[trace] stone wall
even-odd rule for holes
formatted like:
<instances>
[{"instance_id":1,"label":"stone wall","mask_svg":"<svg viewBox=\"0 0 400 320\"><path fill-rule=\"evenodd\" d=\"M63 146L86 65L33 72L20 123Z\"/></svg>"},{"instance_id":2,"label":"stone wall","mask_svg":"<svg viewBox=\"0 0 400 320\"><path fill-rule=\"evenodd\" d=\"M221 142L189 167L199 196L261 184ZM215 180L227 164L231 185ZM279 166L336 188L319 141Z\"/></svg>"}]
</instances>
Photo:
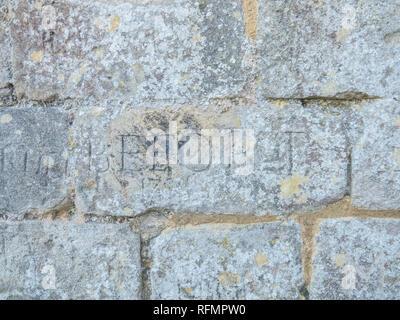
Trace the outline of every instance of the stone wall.
<instances>
[{"instance_id":1,"label":"stone wall","mask_svg":"<svg viewBox=\"0 0 400 320\"><path fill-rule=\"evenodd\" d=\"M0 299L400 299L400 0L55 0L0 0Z\"/></svg>"}]
</instances>

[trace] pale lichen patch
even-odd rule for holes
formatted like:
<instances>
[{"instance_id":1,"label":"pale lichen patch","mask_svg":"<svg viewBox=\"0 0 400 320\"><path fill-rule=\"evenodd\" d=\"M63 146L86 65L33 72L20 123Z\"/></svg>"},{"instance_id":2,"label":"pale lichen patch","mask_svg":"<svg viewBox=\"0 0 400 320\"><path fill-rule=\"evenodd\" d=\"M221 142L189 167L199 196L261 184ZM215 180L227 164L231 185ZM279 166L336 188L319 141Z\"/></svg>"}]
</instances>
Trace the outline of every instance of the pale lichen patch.
<instances>
[{"instance_id":1,"label":"pale lichen patch","mask_svg":"<svg viewBox=\"0 0 400 320\"><path fill-rule=\"evenodd\" d=\"M309 177L303 176L299 174L296 174L291 177L286 179L281 182L281 186L280 188L282 197L286 199L292 198L296 195L299 195L301 192L300 186L303 184L307 183L309 181Z\"/></svg>"},{"instance_id":2,"label":"pale lichen patch","mask_svg":"<svg viewBox=\"0 0 400 320\"><path fill-rule=\"evenodd\" d=\"M282 100L277 100L275 104L275 107L279 110L285 107L288 103L286 101Z\"/></svg>"},{"instance_id":3,"label":"pale lichen patch","mask_svg":"<svg viewBox=\"0 0 400 320\"><path fill-rule=\"evenodd\" d=\"M110 25L109 28L106 29L106 31L110 32L114 32L119 28L121 20L120 16L116 15L116 16L110 18L109 21Z\"/></svg>"},{"instance_id":4,"label":"pale lichen patch","mask_svg":"<svg viewBox=\"0 0 400 320\"><path fill-rule=\"evenodd\" d=\"M9 114L5 114L1 116L0 119L0 123L4 124L9 123L12 121L12 116Z\"/></svg>"},{"instance_id":5,"label":"pale lichen patch","mask_svg":"<svg viewBox=\"0 0 400 320\"><path fill-rule=\"evenodd\" d=\"M93 107L92 114L94 117L98 117L102 112L104 110L100 107L95 107L94 109Z\"/></svg>"},{"instance_id":6,"label":"pale lichen patch","mask_svg":"<svg viewBox=\"0 0 400 320\"><path fill-rule=\"evenodd\" d=\"M55 162L54 158L53 158L50 156L44 156L42 162L43 160L43 165L48 167L50 168L54 166Z\"/></svg>"},{"instance_id":7,"label":"pale lichen patch","mask_svg":"<svg viewBox=\"0 0 400 320\"><path fill-rule=\"evenodd\" d=\"M345 42L349 37L351 33L352 32L348 29L340 28L336 33L336 40L339 42Z\"/></svg>"},{"instance_id":8,"label":"pale lichen patch","mask_svg":"<svg viewBox=\"0 0 400 320\"><path fill-rule=\"evenodd\" d=\"M398 148L394 148L393 155L393 159L396 163L396 164L400 166L400 149Z\"/></svg>"},{"instance_id":9,"label":"pale lichen patch","mask_svg":"<svg viewBox=\"0 0 400 320\"><path fill-rule=\"evenodd\" d=\"M94 24L98 27L99 27L104 23L102 19L99 17L98 17L94 19Z\"/></svg>"},{"instance_id":10,"label":"pale lichen patch","mask_svg":"<svg viewBox=\"0 0 400 320\"><path fill-rule=\"evenodd\" d=\"M74 132L74 129L72 128L70 128L69 133L69 137L68 142L69 140L69 146L71 149L72 150L76 149L75 148Z\"/></svg>"},{"instance_id":11,"label":"pale lichen patch","mask_svg":"<svg viewBox=\"0 0 400 320\"><path fill-rule=\"evenodd\" d=\"M335 256L334 255L333 260L338 267L342 267L344 265L345 261L345 255L343 254L339 254Z\"/></svg>"},{"instance_id":12,"label":"pale lichen patch","mask_svg":"<svg viewBox=\"0 0 400 320\"><path fill-rule=\"evenodd\" d=\"M260 267L264 265L268 264L268 259L265 255L260 252L260 253L257 254L254 258L256 265Z\"/></svg>"},{"instance_id":13,"label":"pale lichen patch","mask_svg":"<svg viewBox=\"0 0 400 320\"><path fill-rule=\"evenodd\" d=\"M324 96L332 96L336 94L337 92L337 86L335 82L331 80L332 81L329 81L322 86L321 91Z\"/></svg>"},{"instance_id":14,"label":"pale lichen patch","mask_svg":"<svg viewBox=\"0 0 400 320\"><path fill-rule=\"evenodd\" d=\"M219 274L218 279L223 286L232 286L238 284L240 281L240 275L235 273L231 273L226 271Z\"/></svg>"},{"instance_id":15,"label":"pale lichen patch","mask_svg":"<svg viewBox=\"0 0 400 320\"><path fill-rule=\"evenodd\" d=\"M43 5L42 4L41 2L37 1L35 3L35 7L37 10L41 10Z\"/></svg>"},{"instance_id":16,"label":"pale lichen patch","mask_svg":"<svg viewBox=\"0 0 400 320\"><path fill-rule=\"evenodd\" d=\"M97 60L102 60L104 57L105 52L105 48L103 47L95 47L97 48L93 49L94 54Z\"/></svg>"},{"instance_id":17,"label":"pale lichen patch","mask_svg":"<svg viewBox=\"0 0 400 320\"><path fill-rule=\"evenodd\" d=\"M191 294L192 292L192 288L186 287L184 289L187 294Z\"/></svg>"},{"instance_id":18,"label":"pale lichen patch","mask_svg":"<svg viewBox=\"0 0 400 320\"><path fill-rule=\"evenodd\" d=\"M323 6L323 4L324 4L322 0L312 0L308 2L308 6L314 6L319 8Z\"/></svg>"},{"instance_id":19,"label":"pale lichen patch","mask_svg":"<svg viewBox=\"0 0 400 320\"><path fill-rule=\"evenodd\" d=\"M43 57L43 51L36 51L32 53L31 53L30 57L33 62L37 63L41 61Z\"/></svg>"}]
</instances>

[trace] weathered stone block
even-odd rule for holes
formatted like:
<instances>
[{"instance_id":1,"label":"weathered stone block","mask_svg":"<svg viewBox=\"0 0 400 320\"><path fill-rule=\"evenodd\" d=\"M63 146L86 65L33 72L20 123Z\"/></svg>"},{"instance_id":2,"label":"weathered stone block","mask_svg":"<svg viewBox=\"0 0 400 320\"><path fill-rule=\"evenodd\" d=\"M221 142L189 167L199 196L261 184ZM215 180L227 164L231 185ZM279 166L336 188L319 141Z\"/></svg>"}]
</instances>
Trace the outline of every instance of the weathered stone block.
<instances>
[{"instance_id":1,"label":"weathered stone block","mask_svg":"<svg viewBox=\"0 0 400 320\"><path fill-rule=\"evenodd\" d=\"M361 134L357 142L353 148L352 163L352 202L355 206L366 209L384 210L389 209L400 209L400 103L395 100L384 100L368 103L364 103L359 112L363 123Z\"/></svg>"},{"instance_id":2,"label":"weathered stone block","mask_svg":"<svg viewBox=\"0 0 400 320\"><path fill-rule=\"evenodd\" d=\"M279 102L264 102L260 105L234 105L224 108L212 106L206 111L191 107L141 108L81 108L77 113L74 125L76 205L79 211L83 212L122 215L135 215L152 208L166 208L183 213L235 213L265 215L311 210L340 199L348 192L346 142L341 120L320 108L305 108L295 103L288 104Z\"/></svg>"},{"instance_id":3,"label":"weathered stone block","mask_svg":"<svg viewBox=\"0 0 400 320\"><path fill-rule=\"evenodd\" d=\"M300 226L292 222L288 223L274 222L272 223L245 226L223 225L207 225L192 227L181 227L164 231L160 236L152 240L150 244L150 250L152 261L152 267L150 273L153 299L297 299L301 297L302 277Z\"/></svg>"},{"instance_id":4,"label":"weathered stone block","mask_svg":"<svg viewBox=\"0 0 400 320\"><path fill-rule=\"evenodd\" d=\"M83 98L94 97L102 100L112 98L127 100L134 99L160 100L165 99L187 99L195 97L222 97L239 95L245 83L244 62L246 39L240 0L232 0L223 3L217 0L195 1L83 1L74 0L54 1L50 4L24 0L15 1L11 26L14 51L13 57L15 73L15 83L17 95L36 100L55 98Z\"/></svg>"},{"instance_id":5,"label":"weathered stone block","mask_svg":"<svg viewBox=\"0 0 400 320\"><path fill-rule=\"evenodd\" d=\"M0 109L0 214L14 214L19 215L30 212L40 212L56 208L60 205L64 205L68 200L68 182L67 178L68 166L68 141L69 133L68 114L56 108L41 108L8 107Z\"/></svg>"},{"instance_id":6,"label":"weathered stone block","mask_svg":"<svg viewBox=\"0 0 400 320\"><path fill-rule=\"evenodd\" d=\"M316 240L316 249L313 261L313 274L310 289L310 297L314 299L400 299L400 241L399 237L400 227L400 221L392 219L372 219L364 220L352 218L344 219L331 219L323 221L319 226L320 230Z\"/></svg>"},{"instance_id":7,"label":"weathered stone block","mask_svg":"<svg viewBox=\"0 0 400 320\"><path fill-rule=\"evenodd\" d=\"M7 2L0 4L0 107L4 105L9 102L9 97L12 92L11 86L12 82L11 59L11 51L9 35L9 31L7 23L8 16L7 15Z\"/></svg>"},{"instance_id":8,"label":"weathered stone block","mask_svg":"<svg viewBox=\"0 0 400 320\"><path fill-rule=\"evenodd\" d=\"M138 235L132 232L128 226L119 225L89 224L79 224L60 222L24 222L20 223L0 222L0 299L140 299L141 274L140 257L140 240Z\"/></svg>"},{"instance_id":9,"label":"weathered stone block","mask_svg":"<svg viewBox=\"0 0 400 320\"><path fill-rule=\"evenodd\" d=\"M258 31L258 49L260 76L259 93L265 97L293 97L297 98L316 97L354 98L367 96L378 97L400 97L400 92L400 30L398 24L400 17L400 3L396 0L379 1L371 0L362 1L354 0L337 1L333 0L324 1L316 0L259 0Z\"/></svg>"}]
</instances>

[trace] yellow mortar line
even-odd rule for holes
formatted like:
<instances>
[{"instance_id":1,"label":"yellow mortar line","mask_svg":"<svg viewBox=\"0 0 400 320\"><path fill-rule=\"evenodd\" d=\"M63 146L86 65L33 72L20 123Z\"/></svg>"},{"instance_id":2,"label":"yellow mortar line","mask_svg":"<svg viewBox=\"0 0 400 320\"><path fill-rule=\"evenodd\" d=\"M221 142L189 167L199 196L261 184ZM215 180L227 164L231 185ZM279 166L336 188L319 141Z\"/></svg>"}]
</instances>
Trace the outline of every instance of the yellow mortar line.
<instances>
[{"instance_id":1,"label":"yellow mortar line","mask_svg":"<svg viewBox=\"0 0 400 320\"><path fill-rule=\"evenodd\" d=\"M326 207L318 211L303 213L291 214L289 218L299 223L301 227L302 249L303 279L308 286L312 277L312 261L315 251L315 239L319 232L319 226L320 222L326 219L350 218L371 219L375 218L380 219L400 219L400 210L383 210L385 211L359 209L351 206L351 198L348 196L341 200ZM286 217L278 216L260 216L237 214L215 214L211 215L203 214L173 214L167 223L167 228L181 227L189 225L194 226L206 224L227 224L246 225L260 223L267 223L281 220Z\"/></svg>"},{"instance_id":2,"label":"yellow mortar line","mask_svg":"<svg viewBox=\"0 0 400 320\"><path fill-rule=\"evenodd\" d=\"M312 261L315 251L315 241L319 231L319 226L320 222L326 219L352 218L367 219L400 219L400 210L368 210L355 208L351 204L351 198L348 196L339 201L329 205L318 211L292 214L288 216L270 215L266 215L260 216L244 214L203 214L198 213L180 214L174 213L167 219L164 229L188 226L195 226L209 224L220 225L224 224L247 225L261 223L268 223L278 221L282 221L288 218L293 220L301 225L303 278L305 283L309 286L312 276ZM75 217L81 223L85 223L85 217L99 219L99 223L111 223L106 221L108 219L122 223L131 223L141 218L141 215L133 217L123 216L106 216L91 214L78 214L78 217L69 216L68 212L71 208L71 204L67 203L59 208L43 214L37 214L28 215L31 219L62 220L72 223Z\"/></svg>"},{"instance_id":3,"label":"yellow mortar line","mask_svg":"<svg viewBox=\"0 0 400 320\"><path fill-rule=\"evenodd\" d=\"M302 248L303 274L303 278L306 284L309 285L311 281L313 271L312 266L312 261L315 251L315 241L319 231L319 226L320 222L326 219L351 218L370 219L376 218L379 219L400 219L400 210L391 210L381 211L360 209L356 208L351 205L351 198L348 196L342 200L330 205L325 208L315 212L300 214L294 214L290 217L301 225L302 235Z\"/></svg>"},{"instance_id":4,"label":"yellow mortar line","mask_svg":"<svg viewBox=\"0 0 400 320\"><path fill-rule=\"evenodd\" d=\"M270 216L272 215L264 216L247 215L239 214L198 214L192 213L190 214L173 214L170 218L168 224L169 228L191 225L193 226L205 224L231 224L244 225L260 223L266 223L276 221L281 217L277 216Z\"/></svg>"}]
</instances>

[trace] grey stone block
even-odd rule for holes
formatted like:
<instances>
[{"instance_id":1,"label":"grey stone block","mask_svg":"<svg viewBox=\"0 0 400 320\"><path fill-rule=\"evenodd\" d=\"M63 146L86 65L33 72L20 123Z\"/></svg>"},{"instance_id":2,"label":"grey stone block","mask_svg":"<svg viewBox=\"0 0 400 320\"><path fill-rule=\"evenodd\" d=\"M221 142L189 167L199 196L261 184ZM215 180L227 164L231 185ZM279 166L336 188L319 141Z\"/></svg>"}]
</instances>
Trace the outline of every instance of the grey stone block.
<instances>
[{"instance_id":1,"label":"grey stone block","mask_svg":"<svg viewBox=\"0 0 400 320\"><path fill-rule=\"evenodd\" d=\"M150 273L153 299L297 299L301 297L300 290L302 285L301 243L299 226L293 222L287 223L273 222L273 223L243 226L225 225L206 225L193 227L189 226L166 230L158 237L152 240L150 244L150 250L152 261L152 267Z\"/></svg>"},{"instance_id":2,"label":"grey stone block","mask_svg":"<svg viewBox=\"0 0 400 320\"><path fill-rule=\"evenodd\" d=\"M208 213L273 214L278 215L296 211L301 212L313 210L340 199L348 192L346 142L342 121L320 108L303 108L299 103L265 102L259 105L238 105L225 109L214 106L205 111L190 107L142 108L81 108L77 113L74 125L76 205L80 212L119 215L135 215L152 208L165 208L181 213ZM155 137L146 135L154 128L159 130ZM175 161L167 156L174 151L177 156ZM193 130L191 137L184 130ZM174 122L177 129L174 134ZM199 153L202 159L196 158Z\"/></svg>"},{"instance_id":3,"label":"grey stone block","mask_svg":"<svg viewBox=\"0 0 400 320\"><path fill-rule=\"evenodd\" d=\"M235 0L222 3L216 0L194 1L81 1L75 0L55 1L50 5L38 5L38 1L14 1L11 28L16 92L19 97L25 96L34 100L44 100L54 98L84 98L131 100L140 99L153 100L176 99L185 100L196 97L209 97L214 98L239 95L246 81L243 68L246 44L241 1Z\"/></svg>"},{"instance_id":4,"label":"grey stone block","mask_svg":"<svg viewBox=\"0 0 400 320\"><path fill-rule=\"evenodd\" d=\"M68 141L69 133L68 114L55 107L49 108L41 107L33 108L15 107L0 108L0 213L11 215L22 215L26 213L36 213L57 208L59 205L63 205L68 201L70 189L68 182L68 164L69 150Z\"/></svg>"},{"instance_id":5,"label":"grey stone block","mask_svg":"<svg viewBox=\"0 0 400 320\"><path fill-rule=\"evenodd\" d=\"M87 224L78 224L62 222L46 222L24 222L20 223L0 222L0 299L140 299L141 277L140 254L140 240L138 235L132 232L128 226L121 225Z\"/></svg>"},{"instance_id":6,"label":"grey stone block","mask_svg":"<svg viewBox=\"0 0 400 320\"><path fill-rule=\"evenodd\" d=\"M11 87L12 83L11 56L11 50L9 34L7 8L8 1L3 1L5 2L0 4L0 107L6 105L8 102L7 96L11 96L12 91Z\"/></svg>"},{"instance_id":7,"label":"grey stone block","mask_svg":"<svg viewBox=\"0 0 400 320\"><path fill-rule=\"evenodd\" d=\"M364 103L359 112L363 124L361 133L353 148L352 161L352 202L354 206L366 209L381 210L400 209L400 102L389 99L367 103Z\"/></svg>"},{"instance_id":8,"label":"grey stone block","mask_svg":"<svg viewBox=\"0 0 400 320\"><path fill-rule=\"evenodd\" d=\"M310 288L310 298L315 299L400 299L400 242L399 238L400 226L400 221L393 219L372 219L364 220L352 218L344 219L329 219L320 223L320 230L316 240L316 248L313 260L313 273Z\"/></svg>"},{"instance_id":9,"label":"grey stone block","mask_svg":"<svg viewBox=\"0 0 400 320\"><path fill-rule=\"evenodd\" d=\"M265 97L291 97L295 98L318 97L352 98L371 97L400 97L400 68L398 62L400 58L400 33L398 23L400 16L400 3L396 0L379 1L371 0L362 1L354 0L337 1L333 0L259 0L258 35L258 53L260 78L259 93Z\"/></svg>"}]
</instances>

